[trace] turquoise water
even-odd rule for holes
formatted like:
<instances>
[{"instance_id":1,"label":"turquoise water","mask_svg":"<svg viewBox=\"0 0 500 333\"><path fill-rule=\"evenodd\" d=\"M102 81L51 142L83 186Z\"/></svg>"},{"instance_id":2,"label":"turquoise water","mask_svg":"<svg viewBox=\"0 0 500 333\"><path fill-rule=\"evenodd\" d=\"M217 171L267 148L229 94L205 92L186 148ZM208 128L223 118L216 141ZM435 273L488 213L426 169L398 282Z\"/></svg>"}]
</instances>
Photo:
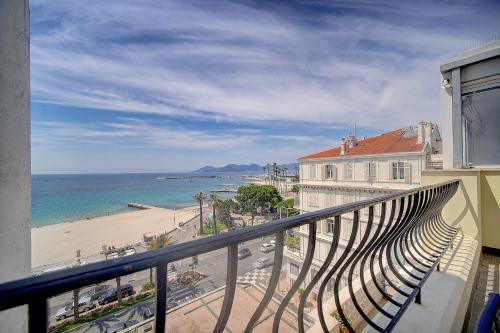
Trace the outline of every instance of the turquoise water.
<instances>
[{"instance_id":1,"label":"turquoise water","mask_svg":"<svg viewBox=\"0 0 500 333\"><path fill-rule=\"evenodd\" d=\"M32 226L39 226L53 224L115 213L129 210L127 203L134 202L168 208L178 208L196 205L198 203L192 198L195 193L202 191L207 194L211 190L230 187L235 189L246 181L243 177L236 175L224 175L224 178L193 178L171 179L156 179L161 177L184 176L182 174L88 174L84 175L32 175Z\"/></svg>"}]
</instances>

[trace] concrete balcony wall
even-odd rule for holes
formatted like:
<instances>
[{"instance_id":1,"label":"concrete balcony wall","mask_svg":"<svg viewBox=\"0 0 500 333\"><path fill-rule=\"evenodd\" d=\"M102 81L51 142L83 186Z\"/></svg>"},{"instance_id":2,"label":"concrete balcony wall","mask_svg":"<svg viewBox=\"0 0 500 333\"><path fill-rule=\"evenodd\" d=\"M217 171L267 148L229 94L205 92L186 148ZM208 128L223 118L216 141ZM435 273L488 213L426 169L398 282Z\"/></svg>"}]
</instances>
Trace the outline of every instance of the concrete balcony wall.
<instances>
[{"instance_id":1,"label":"concrete balcony wall","mask_svg":"<svg viewBox=\"0 0 500 333\"><path fill-rule=\"evenodd\" d=\"M457 192L444 207L442 214L444 221L453 226L461 228L455 242L454 249L447 251L441 262L441 272L433 273L422 289L422 305L412 303L398 325L396 331L431 332L460 332L465 319L479 264L481 250L483 246L500 249L500 225L497 220L500 215L500 169L458 169L454 170L429 170L422 172L422 186L434 184L458 178L461 182ZM428 324L422 326L423 321Z\"/></svg>"},{"instance_id":2,"label":"concrete balcony wall","mask_svg":"<svg viewBox=\"0 0 500 333\"><path fill-rule=\"evenodd\" d=\"M29 52L29 14L28 1L14 0L1 0L0 5L0 254L0 283L25 277L31 274L30 241L31 223L30 225L30 178L31 174L30 157L30 133ZM26 306L0 312L0 332L27 332L26 321Z\"/></svg>"}]
</instances>

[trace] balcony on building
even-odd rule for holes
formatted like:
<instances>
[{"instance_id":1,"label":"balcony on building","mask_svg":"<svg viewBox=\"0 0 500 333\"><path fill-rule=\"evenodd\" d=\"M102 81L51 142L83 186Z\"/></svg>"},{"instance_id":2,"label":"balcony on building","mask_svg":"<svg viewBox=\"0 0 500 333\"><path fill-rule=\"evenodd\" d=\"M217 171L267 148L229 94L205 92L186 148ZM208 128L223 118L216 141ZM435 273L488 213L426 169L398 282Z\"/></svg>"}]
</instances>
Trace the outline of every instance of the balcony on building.
<instances>
[{"instance_id":1,"label":"balcony on building","mask_svg":"<svg viewBox=\"0 0 500 333\"><path fill-rule=\"evenodd\" d=\"M0 19L0 49L0 75L9 82L0 91L0 216L2 226L0 237L0 332L48 332L48 300L56 295L119 277L154 268L156 273L155 315L120 332L174 331L319 332L360 331L445 332L474 331L489 292L499 292L500 204L500 42L466 52L441 67L442 80L440 89L442 97L443 135L442 167L423 168L420 185L413 184L414 177L401 176L401 188L373 198L361 199L247 228L144 253L31 277L29 237L30 150L29 145L29 35L28 8L20 2L7 1ZM168 264L214 251L226 251L227 265L220 268L226 274L224 286L204 295L191 297L189 301L170 308L168 302ZM238 280L238 244L272 235L276 237L273 270L264 285ZM298 232L305 236L298 245L291 240ZM288 257L294 257L294 266L288 265L288 271L283 269ZM325 169L324 173L335 177L333 171ZM314 262L321 268L316 271L311 268ZM405 166L395 165L396 170L405 170ZM324 260L322 248L329 251ZM287 279L291 282L286 286L280 284ZM327 247L315 246L326 241ZM370 183L369 170L365 181ZM343 149L350 149L347 141Z\"/></svg>"}]
</instances>

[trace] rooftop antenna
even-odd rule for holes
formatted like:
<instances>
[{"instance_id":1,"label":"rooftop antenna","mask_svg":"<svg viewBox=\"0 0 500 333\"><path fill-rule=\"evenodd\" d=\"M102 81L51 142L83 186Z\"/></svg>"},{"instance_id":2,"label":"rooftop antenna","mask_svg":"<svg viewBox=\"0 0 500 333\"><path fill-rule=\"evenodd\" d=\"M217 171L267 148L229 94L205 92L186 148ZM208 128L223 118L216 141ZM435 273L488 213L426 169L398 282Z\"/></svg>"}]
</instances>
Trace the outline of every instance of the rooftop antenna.
<instances>
[{"instance_id":1,"label":"rooftop antenna","mask_svg":"<svg viewBox=\"0 0 500 333\"><path fill-rule=\"evenodd\" d=\"M356 120L354 123L354 137L356 137Z\"/></svg>"}]
</instances>

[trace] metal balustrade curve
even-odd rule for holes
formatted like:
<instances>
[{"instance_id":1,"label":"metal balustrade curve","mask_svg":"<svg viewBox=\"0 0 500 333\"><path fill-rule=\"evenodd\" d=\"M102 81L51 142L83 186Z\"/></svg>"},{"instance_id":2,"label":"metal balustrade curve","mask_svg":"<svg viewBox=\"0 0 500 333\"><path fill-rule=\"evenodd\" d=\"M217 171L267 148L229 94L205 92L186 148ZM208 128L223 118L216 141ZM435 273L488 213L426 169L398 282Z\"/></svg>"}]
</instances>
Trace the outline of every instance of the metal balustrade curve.
<instances>
[{"instance_id":1,"label":"metal balustrade curve","mask_svg":"<svg viewBox=\"0 0 500 333\"><path fill-rule=\"evenodd\" d=\"M262 299L246 324L245 332L251 332L259 323L264 312L275 295L284 259L284 237L288 230L304 226L308 229L302 231L307 247L299 274L279 304L272 320L272 332L278 332L283 315L300 286L304 284L304 291L300 298L296 316L298 332L306 332L304 309L309 296L315 291L319 326L326 332L332 329L327 323L325 309L326 301L335 304L340 321L353 333L360 322L378 331L387 332L393 329L411 302L425 302L425 297L421 296L422 286L435 269L439 270L439 261L454 239L458 230L445 222L441 214L442 209L458 189L459 181L455 180L391 194L302 214L239 230L126 257L26 278L0 284L0 311L23 305L28 305L28 332L48 332L48 298L79 288L156 267L156 305L155 332L164 332L168 319L166 313L167 283L167 264L220 249L227 249L226 283L222 305L213 332L222 332L226 330L234 304L237 286L238 244L265 236L276 235L276 247L271 277ZM319 242L317 238L318 224L328 219L333 219L328 252L317 271L308 279ZM340 233L348 234L348 241L341 246ZM347 214L354 216L349 226L343 221ZM347 300L339 298L342 293L349 296ZM381 316L385 321L377 320L373 314ZM346 276L346 286L340 285ZM363 212L368 209L367 219ZM354 315L356 323L350 320ZM328 288L333 282L333 290Z\"/></svg>"}]
</instances>

